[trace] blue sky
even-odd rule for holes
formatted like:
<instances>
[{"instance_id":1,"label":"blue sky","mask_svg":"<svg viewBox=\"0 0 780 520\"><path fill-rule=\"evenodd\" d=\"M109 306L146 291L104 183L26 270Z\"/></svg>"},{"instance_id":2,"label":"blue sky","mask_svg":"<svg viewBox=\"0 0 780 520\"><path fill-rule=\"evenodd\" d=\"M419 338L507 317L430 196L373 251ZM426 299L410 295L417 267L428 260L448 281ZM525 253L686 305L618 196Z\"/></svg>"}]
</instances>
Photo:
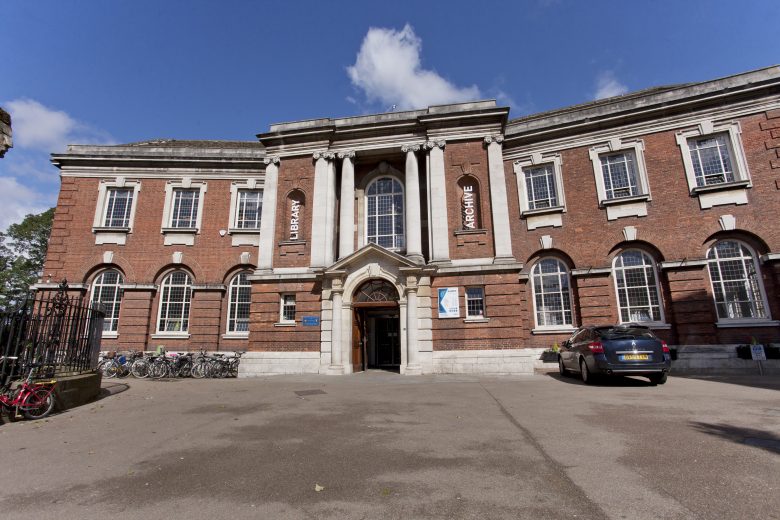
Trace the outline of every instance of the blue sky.
<instances>
[{"instance_id":1,"label":"blue sky","mask_svg":"<svg viewBox=\"0 0 780 520\"><path fill-rule=\"evenodd\" d=\"M50 153L64 150L66 143L118 143L165 137L180 139L252 139L274 122L385 111L476 98L493 98L512 108L511 118L658 85L706 80L780 63L775 26L780 16L779 1L660 1L648 2L547 0L475 2L471 1L427 2L309 1L254 2L231 0L114 0L110 1L4 0L0 12L3 23L3 59L0 68L0 105L14 116L14 146L0 162L0 228L55 204L59 185L57 171L48 161Z\"/></svg>"}]
</instances>

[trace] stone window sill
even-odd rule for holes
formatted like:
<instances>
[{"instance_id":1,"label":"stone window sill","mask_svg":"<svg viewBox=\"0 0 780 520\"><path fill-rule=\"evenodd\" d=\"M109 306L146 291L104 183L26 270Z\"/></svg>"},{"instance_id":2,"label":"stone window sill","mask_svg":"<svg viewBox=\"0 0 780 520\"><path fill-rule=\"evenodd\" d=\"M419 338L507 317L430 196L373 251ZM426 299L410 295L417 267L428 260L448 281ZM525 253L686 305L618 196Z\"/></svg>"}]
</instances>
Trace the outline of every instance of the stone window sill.
<instances>
[{"instance_id":1,"label":"stone window sill","mask_svg":"<svg viewBox=\"0 0 780 520\"><path fill-rule=\"evenodd\" d=\"M742 180L733 182L694 187L691 191L691 195L696 195L700 193L706 193L710 192L723 191L735 189L743 189L749 187L750 182L746 180Z\"/></svg>"},{"instance_id":2,"label":"stone window sill","mask_svg":"<svg viewBox=\"0 0 780 520\"><path fill-rule=\"evenodd\" d=\"M151 336L152 339L186 339L190 338L190 334L187 332L159 332L152 335Z\"/></svg>"},{"instance_id":3,"label":"stone window sill","mask_svg":"<svg viewBox=\"0 0 780 520\"><path fill-rule=\"evenodd\" d=\"M454 233L455 236L464 235L482 235L487 234L487 229L462 229L458 230L455 230Z\"/></svg>"},{"instance_id":4,"label":"stone window sill","mask_svg":"<svg viewBox=\"0 0 780 520\"><path fill-rule=\"evenodd\" d=\"M222 338L228 340L243 340L248 339L249 335L249 332L232 332L230 333L226 333L222 335Z\"/></svg>"},{"instance_id":5,"label":"stone window sill","mask_svg":"<svg viewBox=\"0 0 780 520\"><path fill-rule=\"evenodd\" d=\"M118 332L113 331L111 332L103 332L102 334L102 338L105 339L114 339L118 338Z\"/></svg>"},{"instance_id":6,"label":"stone window sill","mask_svg":"<svg viewBox=\"0 0 780 520\"><path fill-rule=\"evenodd\" d=\"M536 335L555 334L572 334L576 329L572 327L536 327L538 328L532 329L531 333Z\"/></svg>"},{"instance_id":7,"label":"stone window sill","mask_svg":"<svg viewBox=\"0 0 780 520\"><path fill-rule=\"evenodd\" d=\"M128 227L111 227L101 226L99 227L93 227L92 229L93 233L129 233L132 229Z\"/></svg>"},{"instance_id":8,"label":"stone window sill","mask_svg":"<svg viewBox=\"0 0 780 520\"><path fill-rule=\"evenodd\" d=\"M641 202L645 202L651 199L648 194L643 194L627 197L623 197L611 199L605 199L599 202L602 207Z\"/></svg>"},{"instance_id":9,"label":"stone window sill","mask_svg":"<svg viewBox=\"0 0 780 520\"><path fill-rule=\"evenodd\" d=\"M469 318L465 318L463 321L465 323L487 323L491 320L489 318L481 317L473 317Z\"/></svg>"},{"instance_id":10,"label":"stone window sill","mask_svg":"<svg viewBox=\"0 0 780 520\"><path fill-rule=\"evenodd\" d=\"M296 322L276 322L278 323L274 323L274 327L294 327L296 326Z\"/></svg>"},{"instance_id":11,"label":"stone window sill","mask_svg":"<svg viewBox=\"0 0 780 520\"><path fill-rule=\"evenodd\" d=\"M229 234L259 234L260 230L260 228L229 228L228 231Z\"/></svg>"},{"instance_id":12,"label":"stone window sill","mask_svg":"<svg viewBox=\"0 0 780 520\"><path fill-rule=\"evenodd\" d=\"M521 213L521 217L526 217L540 215L552 214L557 213L561 213L565 212L565 206L553 206L555 207L542 208L526 210Z\"/></svg>"},{"instance_id":13,"label":"stone window sill","mask_svg":"<svg viewBox=\"0 0 780 520\"><path fill-rule=\"evenodd\" d=\"M173 233L194 234L198 233L198 228L180 228L165 227L160 231L164 234Z\"/></svg>"},{"instance_id":14,"label":"stone window sill","mask_svg":"<svg viewBox=\"0 0 780 520\"><path fill-rule=\"evenodd\" d=\"M716 322L716 327L721 328L755 327L775 327L780 326L780 321L774 320L747 319L743 320L724 320Z\"/></svg>"}]
</instances>

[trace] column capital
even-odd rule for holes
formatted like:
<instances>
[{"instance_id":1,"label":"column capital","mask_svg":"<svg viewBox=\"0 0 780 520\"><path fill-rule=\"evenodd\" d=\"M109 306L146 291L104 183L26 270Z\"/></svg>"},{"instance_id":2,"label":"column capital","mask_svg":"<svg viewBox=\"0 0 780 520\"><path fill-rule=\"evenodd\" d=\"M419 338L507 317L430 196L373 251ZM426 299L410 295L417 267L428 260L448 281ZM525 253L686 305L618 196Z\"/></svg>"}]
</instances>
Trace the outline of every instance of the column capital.
<instances>
[{"instance_id":1,"label":"column capital","mask_svg":"<svg viewBox=\"0 0 780 520\"><path fill-rule=\"evenodd\" d=\"M426 143L413 143L409 144L404 144L401 148L402 152L407 153L412 152L416 152L423 148L425 144Z\"/></svg>"},{"instance_id":2,"label":"column capital","mask_svg":"<svg viewBox=\"0 0 780 520\"><path fill-rule=\"evenodd\" d=\"M343 159L347 158L351 159L355 157L355 151L353 150L346 150L337 153L338 158Z\"/></svg>"},{"instance_id":3,"label":"column capital","mask_svg":"<svg viewBox=\"0 0 780 520\"><path fill-rule=\"evenodd\" d=\"M273 164L278 165L280 162L280 157L278 156L267 156L263 161L265 165Z\"/></svg>"},{"instance_id":4,"label":"column capital","mask_svg":"<svg viewBox=\"0 0 780 520\"><path fill-rule=\"evenodd\" d=\"M436 140L432 140L426 141L424 145L426 149L432 149L435 147L443 149L446 145L446 141L442 139L434 139Z\"/></svg>"},{"instance_id":5,"label":"column capital","mask_svg":"<svg viewBox=\"0 0 780 520\"><path fill-rule=\"evenodd\" d=\"M487 145L494 143L500 144L503 143L504 139L504 135L500 134L495 134L497 135L489 135L484 137L484 143Z\"/></svg>"},{"instance_id":6,"label":"column capital","mask_svg":"<svg viewBox=\"0 0 780 520\"><path fill-rule=\"evenodd\" d=\"M335 159L336 156L334 152L333 152L325 150L321 151L316 151L313 153L313 157L315 160L322 159L331 160Z\"/></svg>"}]
</instances>

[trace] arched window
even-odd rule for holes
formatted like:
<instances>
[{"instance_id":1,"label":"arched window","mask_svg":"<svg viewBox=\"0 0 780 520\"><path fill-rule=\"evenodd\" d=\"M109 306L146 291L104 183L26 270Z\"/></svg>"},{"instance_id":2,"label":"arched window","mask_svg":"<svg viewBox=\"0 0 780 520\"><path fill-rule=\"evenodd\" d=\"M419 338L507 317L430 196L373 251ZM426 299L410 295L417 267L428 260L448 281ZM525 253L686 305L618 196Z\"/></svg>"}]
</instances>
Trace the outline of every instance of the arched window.
<instances>
[{"instance_id":1,"label":"arched window","mask_svg":"<svg viewBox=\"0 0 780 520\"><path fill-rule=\"evenodd\" d=\"M284 224L287 226L286 233L286 240L295 241L300 241L305 240L304 229L305 194L301 191L296 189L289 193L287 197L287 222Z\"/></svg>"},{"instance_id":2,"label":"arched window","mask_svg":"<svg viewBox=\"0 0 780 520\"><path fill-rule=\"evenodd\" d=\"M249 325L251 294L251 284L247 278L248 272L242 272L233 277L229 285L228 318L227 333L245 332L249 332Z\"/></svg>"},{"instance_id":3,"label":"arched window","mask_svg":"<svg viewBox=\"0 0 780 520\"><path fill-rule=\"evenodd\" d=\"M572 326L573 324L569 275L568 271L564 263L554 258L546 258L538 261L532 271L532 283L536 321L537 328Z\"/></svg>"},{"instance_id":4,"label":"arched window","mask_svg":"<svg viewBox=\"0 0 780 520\"><path fill-rule=\"evenodd\" d=\"M162 283L157 331L161 333L168 332L188 332L192 287L191 278L185 271L174 271L166 276Z\"/></svg>"},{"instance_id":5,"label":"arched window","mask_svg":"<svg viewBox=\"0 0 780 520\"><path fill-rule=\"evenodd\" d=\"M405 245L404 198L403 187L399 181L391 177L382 177L372 182L366 193L367 219L367 241L389 249L398 251L404 249Z\"/></svg>"},{"instance_id":6,"label":"arched window","mask_svg":"<svg viewBox=\"0 0 780 520\"><path fill-rule=\"evenodd\" d=\"M617 256L613 263L613 272L615 279L619 310L620 322L659 322L663 320L655 263L649 255L639 250L628 250Z\"/></svg>"},{"instance_id":7,"label":"arched window","mask_svg":"<svg viewBox=\"0 0 780 520\"><path fill-rule=\"evenodd\" d=\"M475 178L469 175L465 175L458 182L461 200L461 228L464 230L470 230L481 229L482 225L481 220L479 185Z\"/></svg>"},{"instance_id":8,"label":"arched window","mask_svg":"<svg viewBox=\"0 0 780 520\"><path fill-rule=\"evenodd\" d=\"M716 243L707 254L709 271L715 303L719 319L763 319L768 317L759 273L754 254L745 244L732 240L724 240Z\"/></svg>"},{"instance_id":9,"label":"arched window","mask_svg":"<svg viewBox=\"0 0 780 520\"><path fill-rule=\"evenodd\" d=\"M116 332L118 329L118 323L122 293L121 286L124 282L123 276L117 270L106 270L99 274L95 279L92 286L91 303L96 304L105 312L105 320L103 326L103 332Z\"/></svg>"}]
</instances>

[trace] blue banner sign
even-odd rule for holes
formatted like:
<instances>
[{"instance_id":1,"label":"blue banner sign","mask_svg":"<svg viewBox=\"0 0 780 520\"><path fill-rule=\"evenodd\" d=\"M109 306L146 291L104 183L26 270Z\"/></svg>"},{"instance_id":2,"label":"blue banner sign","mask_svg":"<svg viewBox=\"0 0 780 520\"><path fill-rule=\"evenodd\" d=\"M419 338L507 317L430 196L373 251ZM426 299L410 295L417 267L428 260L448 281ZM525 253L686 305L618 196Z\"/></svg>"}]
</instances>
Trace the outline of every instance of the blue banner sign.
<instances>
[{"instance_id":1,"label":"blue banner sign","mask_svg":"<svg viewBox=\"0 0 780 520\"><path fill-rule=\"evenodd\" d=\"M318 316L303 316L302 319L302 325L307 326L319 326L320 324L320 317Z\"/></svg>"}]
</instances>

